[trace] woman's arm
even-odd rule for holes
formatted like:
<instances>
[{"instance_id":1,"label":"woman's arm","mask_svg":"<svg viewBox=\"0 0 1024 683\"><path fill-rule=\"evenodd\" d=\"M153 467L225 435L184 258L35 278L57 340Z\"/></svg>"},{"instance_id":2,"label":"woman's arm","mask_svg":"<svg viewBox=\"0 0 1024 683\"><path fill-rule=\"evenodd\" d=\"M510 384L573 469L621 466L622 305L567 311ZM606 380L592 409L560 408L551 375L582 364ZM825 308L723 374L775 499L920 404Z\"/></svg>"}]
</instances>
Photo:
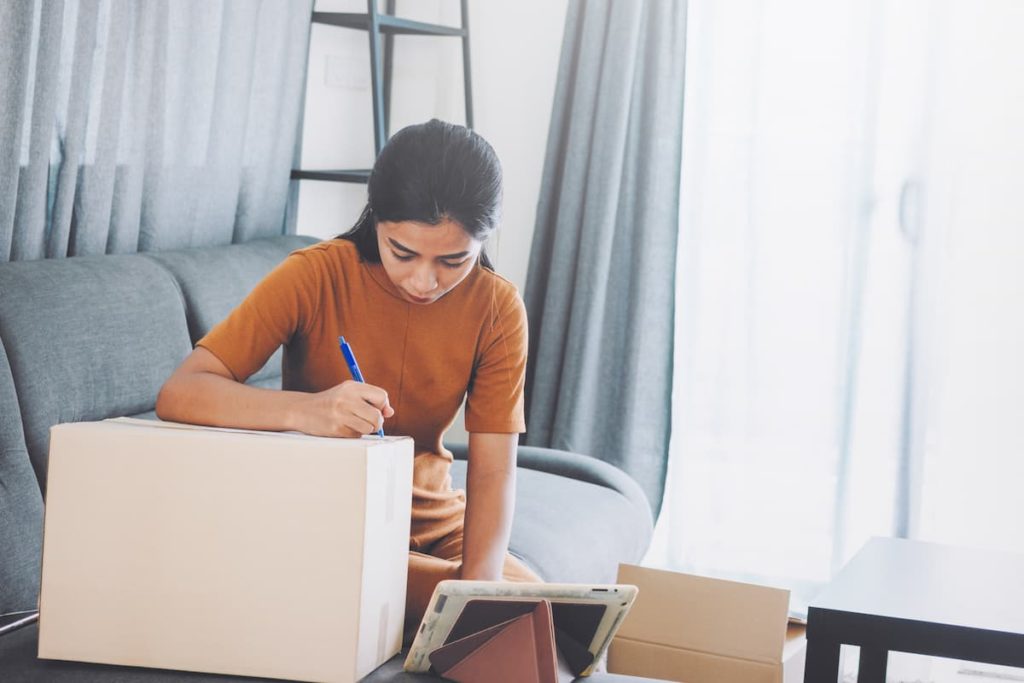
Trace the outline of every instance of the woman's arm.
<instances>
[{"instance_id":1,"label":"woman's arm","mask_svg":"<svg viewBox=\"0 0 1024 683\"><path fill-rule=\"evenodd\" d=\"M516 455L518 434L471 433L469 437L467 487L467 505L465 515L462 579L501 580L511 531L515 500Z\"/></svg>"},{"instance_id":2,"label":"woman's arm","mask_svg":"<svg viewBox=\"0 0 1024 683\"><path fill-rule=\"evenodd\" d=\"M318 436L354 437L375 432L394 412L383 389L367 384L348 381L320 393L283 391L253 387L235 380L230 371L216 355L202 347L197 347L175 371L162 387L157 398L156 413L162 419L193 424L273 431L295 430Z\"/></svg>"}]
</instances>

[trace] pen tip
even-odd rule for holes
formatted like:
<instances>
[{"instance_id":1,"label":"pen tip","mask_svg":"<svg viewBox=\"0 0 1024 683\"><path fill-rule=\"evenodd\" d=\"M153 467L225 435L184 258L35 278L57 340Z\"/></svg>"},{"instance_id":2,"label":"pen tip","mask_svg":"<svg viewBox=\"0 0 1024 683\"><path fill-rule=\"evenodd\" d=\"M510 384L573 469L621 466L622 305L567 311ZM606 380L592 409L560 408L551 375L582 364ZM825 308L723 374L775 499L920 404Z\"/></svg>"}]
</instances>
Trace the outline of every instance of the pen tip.
<instances>
[{"instance_id":1,"label":"pen tip","mask_svg":"<svg viewBox=\"0 0 1024 683\"><path fill-rule=\"evenodd\" d=\"M344 337L340 335L338 339L340 344L344 344L346 343Z\"/></svg>"}]
</instances>

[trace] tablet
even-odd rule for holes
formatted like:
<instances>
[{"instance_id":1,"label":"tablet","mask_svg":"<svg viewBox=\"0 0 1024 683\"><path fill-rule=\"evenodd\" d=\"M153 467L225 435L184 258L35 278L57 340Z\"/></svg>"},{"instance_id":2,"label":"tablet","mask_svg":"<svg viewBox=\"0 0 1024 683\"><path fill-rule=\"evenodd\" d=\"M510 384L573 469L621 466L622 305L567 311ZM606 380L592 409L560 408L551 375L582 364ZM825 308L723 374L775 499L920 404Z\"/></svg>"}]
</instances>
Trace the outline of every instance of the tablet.
<instances>
[{"instance_id":1,"label":"tablet","mask_svg":"<svg viewBox=\"0 0 1024 683\"><path fill-rule=\"evenodd\" d=\"M637 586L622 584L567 584L445 580L436 587L404 665L405 671L423 673L431 670L430 653L441 646L532 611L538 600L546 600L551 603L557 648L575 675L586 677L603 654L635 599Z\"/></svg>"}]
</instances>

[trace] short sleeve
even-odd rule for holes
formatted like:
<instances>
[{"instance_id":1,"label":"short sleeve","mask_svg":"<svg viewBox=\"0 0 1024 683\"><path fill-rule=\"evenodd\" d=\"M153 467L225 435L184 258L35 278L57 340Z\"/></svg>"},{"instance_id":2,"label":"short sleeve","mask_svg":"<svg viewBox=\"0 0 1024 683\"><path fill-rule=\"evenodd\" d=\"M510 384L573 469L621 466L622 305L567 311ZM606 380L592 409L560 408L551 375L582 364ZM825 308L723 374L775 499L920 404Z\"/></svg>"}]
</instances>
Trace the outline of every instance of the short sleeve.
<instances>
[{"instance_id":1,"label":"short sleeve","mask_svg":"<svg viewBox=\"0 0 1024 683\"><path fill-rule=\"evenodd\" d=\"M242 382L262 367L279 347L289 342L297 332L305 332L316 314L320 296L319 276L315 262L300 250L291 254L262 280L233 311L195 345L209 350L226 365L236 380Z\"/></svg>"},{"instance_id":2,"label":"short sleeve","mask_svg":"<svg viewBox=\"0 0 1024 683\"><path fill-rule=\"evenodd\" d=\"M525 422L523 400L528 341L527 318L524 303L515 288L510 285L495 290L492 300L491 316L481 340L468 391L465 418L466 431L473 433L520 433L525 431Z\"/></svg>"}]
</instances>

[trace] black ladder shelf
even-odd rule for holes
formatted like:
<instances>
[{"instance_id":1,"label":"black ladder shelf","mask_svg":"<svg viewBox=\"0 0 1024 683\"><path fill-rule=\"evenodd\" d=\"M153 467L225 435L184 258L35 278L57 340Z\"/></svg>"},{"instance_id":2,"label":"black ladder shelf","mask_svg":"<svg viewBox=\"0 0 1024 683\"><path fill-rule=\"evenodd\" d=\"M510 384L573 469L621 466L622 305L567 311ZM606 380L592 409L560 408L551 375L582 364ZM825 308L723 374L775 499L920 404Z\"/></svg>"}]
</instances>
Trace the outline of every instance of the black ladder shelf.
<instances>
[{"instance_id":1,"label":"black ladder shelf","mask_svg":"<svg viewBox=\"0 0 1024 683\"><path fill-rule=\"evenodd\" d=\"M466 126L473 127L469 37L467 0L461 0L461 27L452 27L409 20L395 16L395 0L386 0L385 14L378 12L377 0L367 0L368 12L362 13L312 12L312 22L327 25L368 31L370 56L375 145L375 154L379 154L389 135L390 108L393 62L394 36L402 34L459 37L462 42ZM292 169L291 179L341 182L368 183L370 169L322 170Z\"/></svg>"}]
</instances>

